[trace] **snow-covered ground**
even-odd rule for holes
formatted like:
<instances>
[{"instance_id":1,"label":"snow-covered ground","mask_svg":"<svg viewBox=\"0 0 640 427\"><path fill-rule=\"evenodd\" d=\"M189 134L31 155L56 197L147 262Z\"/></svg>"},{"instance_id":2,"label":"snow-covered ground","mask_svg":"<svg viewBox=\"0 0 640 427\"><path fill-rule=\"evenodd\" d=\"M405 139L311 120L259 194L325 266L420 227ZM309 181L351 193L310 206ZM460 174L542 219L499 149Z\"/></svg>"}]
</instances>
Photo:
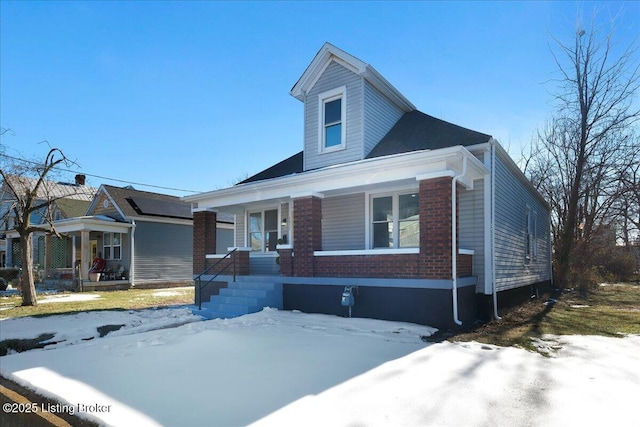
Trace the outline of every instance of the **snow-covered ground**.
<instances>
[{"instance_id":1,"label":"snow-covered ground","mask_svg":"<svg viewBox=\"0 0 640 427\"><path fill-rule=\"evenodd\" d=\"M66 404L54 410L79 411L81 415L113 426L238 426L252 424L259 426L354 426L495 426L640 425L637 403L640 392L640 336L613 338L572 336L550 337L544 344L551 348L560 347L551 358L522 350L471 343L426 343L420 338L435 331L431 328L411 324L270 310L229 320L201 321L186 308L136 311L106 311L40 318L13 319L0 321L0 338L34 338L45 332L56 333L52 341L59 342L44 349L9 355L0 359L1 374ZM103 338L97 338L96 326L125 325Z\"/></svg>"}]
</instances>

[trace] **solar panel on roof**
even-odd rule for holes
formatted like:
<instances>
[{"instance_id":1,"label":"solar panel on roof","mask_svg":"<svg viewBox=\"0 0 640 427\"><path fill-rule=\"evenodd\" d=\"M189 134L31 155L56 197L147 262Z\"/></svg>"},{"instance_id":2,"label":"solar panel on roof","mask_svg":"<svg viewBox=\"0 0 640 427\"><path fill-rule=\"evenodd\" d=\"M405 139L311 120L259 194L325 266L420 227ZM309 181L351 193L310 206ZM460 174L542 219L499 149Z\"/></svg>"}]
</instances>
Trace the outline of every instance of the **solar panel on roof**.
<instances>
[{"instance_id":1,"label":"solar panel on roof","mask_svg":"<svg viewBox=\"0 0 640 427\"><path fill-rule=\"evenodd\" d=\"M131 197L126 199L138 214L147 215L180 218L191 219L193 218L190 205L184 202L167 200L162 200L140 197Z\"/></svg>"}]
</instances>

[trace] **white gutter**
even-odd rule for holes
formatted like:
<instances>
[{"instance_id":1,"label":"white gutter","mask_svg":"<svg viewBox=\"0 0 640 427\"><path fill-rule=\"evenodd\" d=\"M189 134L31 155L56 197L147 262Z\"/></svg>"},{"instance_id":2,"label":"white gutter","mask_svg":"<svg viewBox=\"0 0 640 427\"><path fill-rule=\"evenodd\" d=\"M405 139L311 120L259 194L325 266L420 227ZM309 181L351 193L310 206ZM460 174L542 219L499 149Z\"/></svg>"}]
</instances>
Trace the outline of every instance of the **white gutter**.
<instances>
[{"instance_id":1,"label":"white gutter","mask_svg":"<svg viewBox=\"0 0 640 427\"><path fill-rule=\"evenodd\" d=\"M457 256L458 252L457 243L457 201L456 203L457 195L457 181L466 174L467 168L467 157L464 155L463 160L462 170L460 174L454 176L452 180L452 222L451 233L452 237L451 241L452 247L452 290L453 312L453 320L458 325L463 325L458 316L457 279Z\"/></svg>"},{"instance_id":2,"label":"white gutter","mask_svg":"<svg viewBox=\"0 0 640 427\"><path fill-rule=\"evenodd\" d=\"M491 170L491 235L491 259L492 281L492 290L494 318L497 320L501 320L501 318L498 314L497 293L495 262L495 177L496 173L495 168L495 143L493 139L490 142Z\"/></svg>"},{"instance_id":3,"label":"white gutter","mask_svg":"<svg viewBox=\"0 0 640 427\"><path fill-rule=\"evenodd\" d=\"M130 261L129 280L132 288L135 286L135 235L136 225L135 220L131 220L132 227L131 230L131 250Z\"/></svg>"}]
</instances>

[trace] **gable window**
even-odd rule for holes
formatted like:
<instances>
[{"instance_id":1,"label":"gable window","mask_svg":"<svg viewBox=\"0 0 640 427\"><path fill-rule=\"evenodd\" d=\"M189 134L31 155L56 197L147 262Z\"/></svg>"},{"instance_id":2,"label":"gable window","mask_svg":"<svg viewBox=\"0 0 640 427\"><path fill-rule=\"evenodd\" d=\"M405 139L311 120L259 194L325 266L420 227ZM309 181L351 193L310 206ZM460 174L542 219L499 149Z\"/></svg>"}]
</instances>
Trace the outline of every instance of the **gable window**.
<instances>
[{"instance_id":1,"label":"gable window","mask_svg":"<svg viewBox=\"0 0 640 427\"><path fill-rule=\"evenodd\" d=\"M406 248L419 247L419 200L418 193L410 193L406 194L396 194L381 196L376 196L372 198L372 224L371 228L372 232L372 244L373 248Z\"/></svg>"},{"instance_id":2,"label":"gable window","mask_svg":"<svg viewBox=\"0 0 640 427\"><path fill-rule=\"evenodd\" d=\"M108 260L121 260L122 254L122 243L121 233L104 233L103 236L104 240L103 247L104 258Z\"/></svg>"},{"instance_id":3,"label":"gable window","mask_svg":"<svg viewBox=\"0 0 640 427\"><path fill-rule=\"evenodd\" d=\"M319 94L319 125L320 133L319 137L320 145L320 152L325 152L343 149L346 147L345 119L346 115L345 101L346 95L346 87L341 87L333 90Z\"/></svg>"},{"instance_id":4,"label":"gable window","mask_svg":"<svg viewBox=\"0 0 640 427\"><path fill-rule=\"evenodd\" d=\"M537 213L527 206L526 210L525 229L525 257L528 261L537 259L537 235L536 231L537 227Z\"/></svg>"},{"instance_id":5,"label":"gable window","mask_svg":"<svg viewBox=\"0 0 640 427\"><path fill-rule=\"evenodd\" d=\"M275 251L278 243L278 212L277 208L272 210L268 210L249 213L249 243L252 251L267 252Z\"/></svg>"}]
</instances>

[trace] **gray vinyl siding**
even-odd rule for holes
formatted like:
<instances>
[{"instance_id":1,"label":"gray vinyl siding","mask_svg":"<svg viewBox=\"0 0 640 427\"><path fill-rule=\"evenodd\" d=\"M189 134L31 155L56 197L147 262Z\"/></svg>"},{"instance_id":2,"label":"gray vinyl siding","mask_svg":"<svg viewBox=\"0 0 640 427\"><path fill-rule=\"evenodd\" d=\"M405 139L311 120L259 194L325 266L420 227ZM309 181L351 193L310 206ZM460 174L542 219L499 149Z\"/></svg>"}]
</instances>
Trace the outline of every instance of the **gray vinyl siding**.
<instances>
[{"instance_id":1,"label":"gray vinyl siding","mask_svg":"<svg viewBox=\"0 0 640 427\"><path fill-rule=\"evenodd\" d=\"M221 254L227 253L229 247L234 247L234 230L226 228L218 228L216 234L216 253Z\"/></svg>"},{"instance_id":2,"label":"gray vinyl siding","mask_svg":"<svg viewBox=\"0 0 640 427\"><path fill-rule=\"evenodd\" d=\"M135 232L135 282L183 280L190 280L192 276L192 257L193 227L189 225L169 224L146 222L137 222Z\"/></svg>"},{"instance_id":3,"label":"gray vinyl siding","mask_svg":"<svg viewBox=\"0 0 640 427\"><path fill-rule=\"evenodd\" d=\"M366 157L375 146L388 132L401 117L403 115L403 111L391 102L369 83L365 81L364 86L364 148L363 157Z\"/></svg>"},{"instance_id":4,"label":"gray vinyl siding","mask_svg":"<svg viewBox=\"0 0 640 427\"><path fill-rule=\"evenodd\" d=\"M497 151L495 162L495 264L496 287L498 291L511 289L550 279L549 260L549 212L526 184L522 175L512 170ZM527 206L537 213L537 257L533 260L526 260L526 218Z\"/></svg>"},{"instance_id":5,"label":"gray vinyl siding","mask_svg":"<svg viewBox=\"0 0 640 427\"><path fill-rule=\"evenodd\" d=\"M272 255L254 254L250 256L250 275L279 275L279 266L276 262L277 255Z\"/></svg>"},{"instance_id":6,"label":"gray vinyl siding","mask_svg":"<svg viewBox=\"0 0 640 427\"><path fill-rule=\"evenodd\" d=\"M305 103L304 150L304 169L308 170L341 163L362 159L363 147L363 79L340 64L332 62L307 95ZM346 120L344 124L346 132L346 149L327 153L319 153L319 128L318 95L322 93L346 85Z\"/></svg>"},{"instance_id":7,"label":"gray vinyl siding","mask_svg":"<svg viewBox=\"0 0 640 427\"><path fill-rule=\"evenodd\" d=\"M365 197L364 193L322 199L322 250L352 250L365 249Z\"/></svg>"},{"instance_id":8,"label":"gray vinyl siding","mask_svg":"<svg viewBox=\"0 0 640 427\"><path fill-rule=\"evenodd\" d=\"M473 275L478 277L477 289L480 290L484 289L485 274L484 271L484 243L485 239L484 230L484 180L475 180L473 190L466 190L462 187L459 191L458 215L459 226L458 239L460 248L474 250L473 260Z\"/></svg>"},{"instance_id":9,"label":"gray vinyl siding","mask_svg":"<svg viewBox=\"0 0 640 427\"><path fill-rule=\"evenodd\" d=\"M237 214L236 217L235 240L235 246L240 247L246 247L245 228L245 214Z\"/></svg>"}]
</instances>

